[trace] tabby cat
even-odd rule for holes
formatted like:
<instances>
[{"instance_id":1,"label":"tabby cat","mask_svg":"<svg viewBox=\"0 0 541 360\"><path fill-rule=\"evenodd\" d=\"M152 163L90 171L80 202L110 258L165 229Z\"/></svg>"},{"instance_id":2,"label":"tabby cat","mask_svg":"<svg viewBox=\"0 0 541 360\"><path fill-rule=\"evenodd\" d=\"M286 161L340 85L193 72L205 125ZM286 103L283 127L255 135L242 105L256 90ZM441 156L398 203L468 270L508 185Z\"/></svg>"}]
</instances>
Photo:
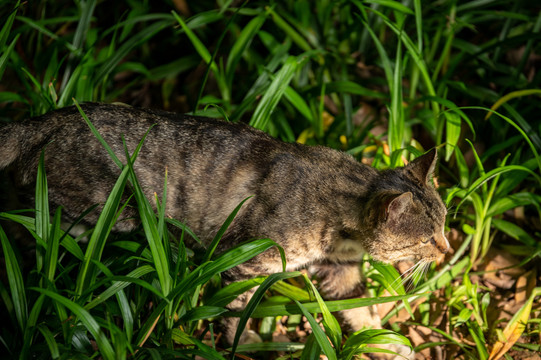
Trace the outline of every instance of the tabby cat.
<instances>
[{"instance_id":1,"label":"tabby cat","mask_svg":"<svg viewBox=\"0 0 541 360\"><path fill-rule=\"evenodd\" d=\"M448 251L449 245L444 233L446 209L437 193L429 181L436 163L436 151L432 150L402 168L379 172L344 153L324 147L282 142L246 125L126 106L88 103L81 108L119 158L124 159L123 136L131 153L151 127L134 168L148 199L162 192L166 167L168 172L166 215L184 222L205 242L210 242L226 218L242 200L252 196L243 206L220 242L221 250L253 238L271 238L284 248L287 260L287 271L306 267L318 276L320 289L328 300L360 296L361 279L358 262L366 251L375 260L391 263L407 259L426 262L435 260ZM120 172L75 107L68 107L23 122L10 124L0 129L0 169L10 167L20 185L33 185L41 152L45 147L45 161L51 206L63 206L67 220L73 220L92 205L104 203ZM224 277L228 282L283 270L278 251L268 251L250 261L230 270ZM370 316L366 308L343 311L343 319L354 331L367 324ZM137 210L127 206L116 226L115 231L131 231L137 227ZM234 310L242 309L250 295L246 294L229 305ZM99 210L86 215L85 221L94 225L99 215ZM234 331L226 331L226 337L231 341Z\"/></svg>"}]
</instances>

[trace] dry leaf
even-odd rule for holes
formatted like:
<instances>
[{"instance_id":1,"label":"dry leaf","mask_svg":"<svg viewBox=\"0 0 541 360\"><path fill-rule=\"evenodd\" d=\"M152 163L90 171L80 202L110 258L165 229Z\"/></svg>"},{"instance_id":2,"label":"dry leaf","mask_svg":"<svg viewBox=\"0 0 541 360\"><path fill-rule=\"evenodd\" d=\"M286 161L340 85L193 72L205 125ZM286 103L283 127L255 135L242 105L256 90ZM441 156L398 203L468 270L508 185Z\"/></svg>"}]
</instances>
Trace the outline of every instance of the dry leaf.
<instances>
[{"instance_id":1,"label":"dry leaf","mask_svg":"<svg viewBox=\"0 0 541 360\"><path fill-rule=\"evenodd\" d=\"M488 252L486 259L486 264L484 268L483 280L497 287L504 289L511 289L515 283L515 279L525 271L521 268L517 267L513 268L508 268L510 267L518 265L519 261L509 253L500 251L498 252L492 250ZM499 270L504 269L506 270Z\"/></svg>"},{"instance_id":2,"label":"dry leaf","mask_svg":"<svg viewBox=\"0 0 541 360\"><path fill-rule=\"evenodd\" d=\"M534 288L527 301L509 322L503 331L504 342L499 340L494 344L488 360L496 360L502 357L516 342L519 339L523 332L529 319L534 298L541 294L541 288ZM536 271L532 269L527 275L528 282L536 282Z\"/></svg>"}]
</instances>

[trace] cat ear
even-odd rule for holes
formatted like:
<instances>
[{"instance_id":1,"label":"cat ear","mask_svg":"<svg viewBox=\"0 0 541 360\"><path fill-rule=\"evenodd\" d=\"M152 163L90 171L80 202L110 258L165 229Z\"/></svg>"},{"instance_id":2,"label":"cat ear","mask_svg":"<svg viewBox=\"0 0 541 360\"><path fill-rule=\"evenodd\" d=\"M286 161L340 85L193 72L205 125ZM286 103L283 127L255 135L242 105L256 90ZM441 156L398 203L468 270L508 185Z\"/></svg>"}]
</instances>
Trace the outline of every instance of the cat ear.
<instances>
[{"instance_id":1,"label":"cat ear","mask_svg":"<svg viewBox=\"0 0 541 360\"><path fill-rule=\"evenodd\" d=\"M416 179L423 184L427 184L430 178L434 171L436 165L437 159L437 152L435 148L425 154L417 158L409 164L407 165L406 169L409 169L409 173Z\"/></svg>"},{"instance_id":2,"label":"cat ear","mask_svg":"<svg viewBox=\"0 0 541 360\"><path fill-rule=\"evenodd\" d=\"M386 209L386 216L387 220L395 219L399 219L407 209L413 203L412 192L406 192L394 198L388 205Z\"/></svg>"}]
</instances>

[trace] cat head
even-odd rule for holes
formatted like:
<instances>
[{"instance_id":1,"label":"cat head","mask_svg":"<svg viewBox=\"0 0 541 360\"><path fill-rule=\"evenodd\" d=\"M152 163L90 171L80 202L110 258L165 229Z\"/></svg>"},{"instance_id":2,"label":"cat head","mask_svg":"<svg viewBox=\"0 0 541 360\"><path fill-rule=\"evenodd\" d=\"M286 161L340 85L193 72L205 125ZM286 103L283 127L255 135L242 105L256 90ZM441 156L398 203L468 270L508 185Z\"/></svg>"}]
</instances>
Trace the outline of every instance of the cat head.
<instances>
[{"instance_id":1,"label":"cat head","mask_svg":"<svg viewBox=\"0 0 541 360\"><path fill-rule=\"evenodd\" d=\"M449 249L449 244L444 234L445 219L447 211L439 195L430 182L437 160L437 152L433 150L416 159L404 167L383 172L379 181L380 189L374 191L374 198L371 217L377 224L370 244L365 244L366 249L374 259L388 263L394 263L401 260L409 260L429 262L436 260L444 255Z\"/></svg>"}]
</instances>

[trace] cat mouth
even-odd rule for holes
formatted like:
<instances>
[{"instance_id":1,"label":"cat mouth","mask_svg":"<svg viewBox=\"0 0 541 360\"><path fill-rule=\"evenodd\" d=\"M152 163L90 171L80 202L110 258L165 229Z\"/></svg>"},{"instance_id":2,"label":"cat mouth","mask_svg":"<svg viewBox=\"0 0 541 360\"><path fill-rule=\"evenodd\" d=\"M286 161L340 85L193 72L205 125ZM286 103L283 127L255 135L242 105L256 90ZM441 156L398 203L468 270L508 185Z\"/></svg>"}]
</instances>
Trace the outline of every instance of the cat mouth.
<instances>
[{"instance_id":1,"label":"cat mouth","mask_svg":"<svg viewBox=\"0 0 541 360\"><path fill-rule=\"evenodd\" d=\"M420 263L418 262L431 263L438 260L438 264L439 263L438 259L442 259L446 256L444 254L440 254L438 255L434 255L423 257L424 256L413 255L409 255L401 257L393 262L393 264L396 264L402 262L407 262Z\"/></svg>"}]
</instances>

